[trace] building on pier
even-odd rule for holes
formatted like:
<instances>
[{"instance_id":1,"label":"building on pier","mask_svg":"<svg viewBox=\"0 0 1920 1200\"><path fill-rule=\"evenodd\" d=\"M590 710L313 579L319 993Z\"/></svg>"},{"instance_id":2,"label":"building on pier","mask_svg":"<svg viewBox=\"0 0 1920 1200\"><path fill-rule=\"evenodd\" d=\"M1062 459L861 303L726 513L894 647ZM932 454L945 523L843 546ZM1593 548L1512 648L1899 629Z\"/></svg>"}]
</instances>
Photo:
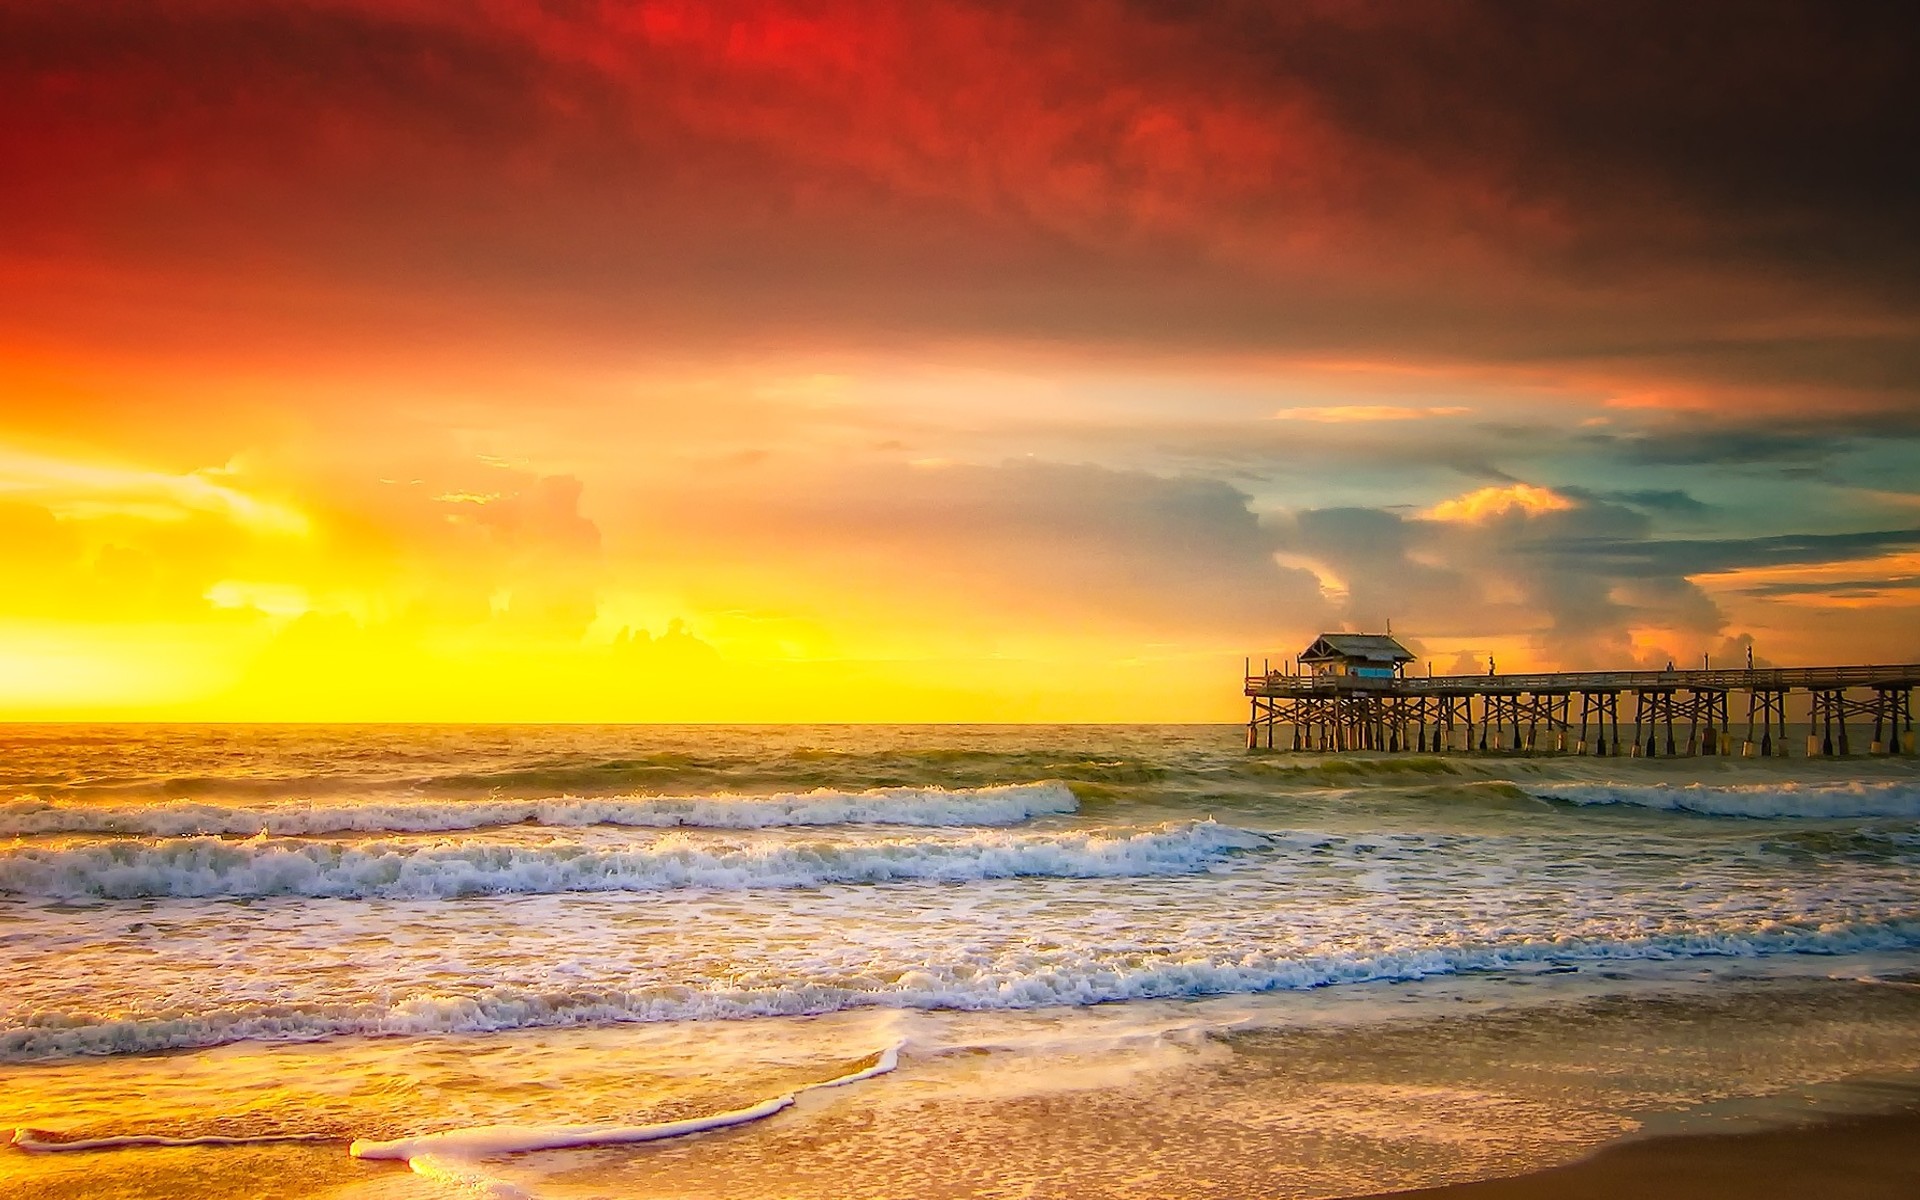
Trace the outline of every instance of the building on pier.
<instances>
[{"instance_id":1,"label":"building on pier","mask_svg":"<svg viewBox=\"0 0 1920 1200\"><path fill-rule=\"evenodd\" d=\"M1390 679L1399 676L1406 664L1415 658L1390 635L1328 633L1321 635L1297 657L1297 662L1313 676L1343 676L1368 679Z\"/></svg>"},{"instance_id":2,"label":"building on pier","mask_svg":"<svg viewBox=\"0 0 1920 1200\"><path fill-rule=\"evenodd\" d=\"M1414 657L1389 635L1324 634L1297 657L1298 669L1247 675L1244 694L1249 698L1248 749L1313 751L1532 752L1646 756L1734 754L1733 711L1745 700L1744 756L1785 756L1788 746L1787 701L1795 691L1809 694L1807 755L1847 755L1862 747L1874 754L1915 754L1913 691L1920 686L1920 664L1856 666L1422 676L1407 675L1403 667ZM1623 723L1621 697L1632 695L1631 721ZM1850 723L1863 735L1871 723L1870 738L1855 740Z\"/></svg>"}]
</instances>

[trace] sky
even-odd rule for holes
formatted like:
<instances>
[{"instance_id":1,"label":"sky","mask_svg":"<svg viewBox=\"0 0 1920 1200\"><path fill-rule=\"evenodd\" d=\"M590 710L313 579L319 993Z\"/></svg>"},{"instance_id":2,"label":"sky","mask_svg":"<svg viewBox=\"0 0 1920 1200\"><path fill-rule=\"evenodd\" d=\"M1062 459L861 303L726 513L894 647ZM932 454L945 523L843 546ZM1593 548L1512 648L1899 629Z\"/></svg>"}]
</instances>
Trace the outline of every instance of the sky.
<instances>
[{"instance_id":1,"label":"sky","mask_svg":"<svg viewBox=\"0 0 1920 1200\"><path fill-rule=\"evenodd\" d=\"M1920 661L1920 59L1900 5L1305 0L1295 3L745 3L348 0L4 0L0 30L0 719L746 721L1236 721L1244 663L1283 662L1323 630L1392 630L1435 672L1743 662L1790 664Z\"/></svg>"}]
</instances>

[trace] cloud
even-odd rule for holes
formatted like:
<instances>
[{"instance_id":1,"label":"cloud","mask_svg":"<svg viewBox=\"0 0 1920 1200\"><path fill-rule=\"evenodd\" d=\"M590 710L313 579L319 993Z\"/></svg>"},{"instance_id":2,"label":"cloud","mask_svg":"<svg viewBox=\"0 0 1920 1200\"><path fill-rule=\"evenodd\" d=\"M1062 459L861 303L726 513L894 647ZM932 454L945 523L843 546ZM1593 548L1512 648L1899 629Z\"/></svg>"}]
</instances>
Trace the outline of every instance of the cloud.
<instances>
[{"instance_id":1,"label":"cloud","mask_svg":"<svg viewBox=\"0 0 1920 1200\"><path fill-rule=\"evenodd\" d=\"M296 618L311 611L311 600L304 589L287 584L238 580L222 580L210 585L204 597L218 609L251 609L276 618Z\"/></svg>"},{"instance_id":2,"label":"cloud","mask_svg":"<svg viewBox=\"0 0 1920 1200\"><path fill-rule=\"evenodd\" d=\"M1586 435L1584 441L1630 463L1660 466L1718 466L1762 463L1811 464L1830 462L1843 447L1849 435L1844 427L1819 430L1770 432L1762 430L1714 428L1710 425L1691 422L1684 426L1621 434Z\"/></svg>"},{"instance_id":3,"label":"cloud","mask_svg":"<svg viewBox=\"0 0 1920 1200\"><path fill-rule=\"evenodd\" d=\"M1650 489L1596 490L1570 486L1563 486L1557 489L1562 495L1580 501L1613 503L1649 512L1666 514L1696 516L1712 511L1712 507L1680 489Z\"/></svg>"},{"instance_id":4,"label":"cloud","mask_svg":"<svg viewBox=\"0 0 1920 1200\"><path fill-rule=\"evenodd\" d=\"M704 608L728 609L780 604L818 614L831 626L964 639L970 644L1126 636L1173 644L1240 644L1276 627L1306 628L1325 611L1313 575L1274 563L1274 539L1251 508L1249 496L1223 481L1087 465L1020 460L990 464L952 463L931 469L889 463L804 469L779 477L696 481L635 500L649 533L633 552L662 573L703 579Z\"/></svg>"},{"instance_id":5,"label":"cloud","mask_svg":"<svg viewBox=\"0 0 1920 1200\"><path fill-rule=\"evenodd\" d=\"M1370 510L1323 510L1298 513L1285 527L1288 552L1312 558L1348 584L1345 620L1355 627L1378 628L1386 619L1429 640L1525 638L1541 661L1561 667L1622 666L1713 650L1728 632L1730 602L1754 599L1836 610L1870 605L1903 611L1914 604L1909 582L1920 565L1920 529L1720 539L1659 537L1645 512L1589 497L1576 504L1553 506L1478 506L1498 514L1498 520L1441 520ZM1883 641L1872 657L1898 652Z\"/></svg>"},{"instance_id":6,"label":"cloud","mask_svg":"<svg viewBox=\"0 0 1920 1200\"><path fill-rule=\"evenodd\" d=\"M1913 606L1920 603L1920 576L1864 579L1824 579L1751 584L1743 589L1748 594L1771 599L1795 599L1821 607L1847 608L1874 602L1890 602Z\"/></svg>"},{"instance_id":7,"label":"cloud","mask_svg":"<svg viewBox=\"0 0 1920 1200\"><path fill-rule=\"evenodd\" d=\"M1920 528L1824 534L1788 534L1754 538L1692 539L1623 539L1607 537L1573 538L1547 545L1531 547L1528 552L1555 557L1564 562L1581 559L1603 564L1605 570L1613 575L1649 577L1677 574L1704 575L1752 568L1818 564L1855 560L1867 553L1920 548Z\"/></svg>"},{"instance_id":8,"label":"cloud","mask_svg":"<svg viewBox=\"0 0 1920 1200\"><path fill-rule=\"evenodd\" d=\"M720 662L720 656L713 646L692 633L682 618L669 619L664 631L656 636L646 629L621 627L609 646L624 668L655 669L665 666L676 669L714 669Z\"/></svg>"},{"instance_id":9,"label":"cloud","mask_svg":"<svg viewBox=\"0 0 1920 1200\"><path fill-rule=\"evenodd\" d=\"M1529 516L1572 509L1577 506L1575 501L1551 489L1520 482L1503 486L1491 486L1440 502L1423 514L1427 520L1450 522L1480 522L1517 513Z\"/></svg>"},{"instance_id":10,"label":"cloud","mask_svg":"<svg viewBox=\"0 0 1920 1200\"><path fill-rule=\"evenodd\" d=\"M0 494L39 505L55 516L78 520L124 518L142 521L182 521L198 515L212 515L251 532L279 536L301 536L310 531L305 515L285 505L260 498L223 481L237 476L229 467L176 474L137 467L79 461L0 447Z\"/></svg>"},{"instance_id":11,"label":"cloud","mask_svg":"<svg viewBox=\"0 0 1920 1200\"><path fill-rule=\"evenodd\" d=\"M1459 406L1343 405L1324 407L1301 406L1281 410L1274 414L1274 419L1308 421L1333 424L1358 422L1407 421L1463 415L1472 412L1471 408Z\"/></svg>"},{"instance_id":12,"label":"cloud","mask_svg":"<svg viewBox=\"0 0 1920 1200\"><path fill-rule=\"evenodd\" d=\"M306 476L304 486L323 498L334 556L307 564L317 584L354 595L350 606L371 621L411 623L423 629L494 627L499 634L577 641L596 618L605 570L599 525L582 511L586 485L574 475L545 473L465 455L438 461L415 461L402 471L373 465L349 449L334 448L339 460L281 464Z\"/></svg>"},{"instance_id":13,"label":"cloud","mask_svg":"<svg viewBox=\"0 0 1920 1200\"><path fill-rule=\"evenodd\" d=\"M71 529L62 524L51 511L42 505L0 498L0 545L6 546L6 557L17 567L40 569L69 562L79 554L80 542ZM5 488L0 486L0 497L4 497Z\"/></svg>"},{"instance_id":14,"label":"cloud","mask_svg":"<svg viewBox=\"0 0 1920 1200\"><path fill-rule=\"evenodd\" d=\"M1914 65L1896 13L1786 4L1757 19L1739 4L1561 6L1523 16L1492 0L1383 12L1370 5L1127 4L632 3L453 7L212 1L87 13L59 5L13 6L0 16L0 155L39 166L0 194L16 302L0 305L0 327L166 352L345 341L406 357L508 341L619 359L640 330L682 345L1074 345L1137 357L1206 354L1358 357L1428 368L1576 372L1646 391L1724 383L1711 411L1740 419L1755 389L1791 380L1801 400L1845 387L1869 418L1911 408L1918 376L1916 184L1886 147L1915 140L1904 88ZM1429 406L1388 402L1304 407L1324 420L1383 419ZM1621 447L1663 462L1693 451L1652 442ZM156 315L156 296L194 317Z\"/></svg>"},{"instance_id":15,"label":"cloud","mask_svg":"<svg viewBox=\"0 0 1920 1200\"><path fill-rule=\"evenodd\" d=\"M1379 629L1389 620L1418 644L1418 652L1465 659L1499 647L1503 661L1512 662L1510 647L1525 647L1534 663L1563 668L1626 666L1720 639L1727 616L1683 567L1641 572L1617 570L1614 560L1570 553L1569 548L1600 539L1622 547L1648 544L1654 532L1650 517L1630 507L1592 499L1573 500L1552 489L1522 484L1470 493L1420 516L1370 508L1308 509L1274 520L1285 553L1313 560L1348 586L1340 617L1349 628Z\"/></svg>"},{"instance_id":16,"label":"cloud","mask_svg":"<svg viewBox=\"0 0 1920 1200\"><path fill-rule=\"evenodd\" d=\"M516 621L575 637L585 632L597 615L601 541L599 527L580 512L583 483L572 476L546 476L535 480L527 489L481 509L479 519L494 536L506 558L502 568L506 581L500 596L504 613Z\"/></svg>"},{"instance_id":17,"label":"cloud","mask_svg":"<svg viewBox=\"0 0 1920 1200\"><path fill-rule=\"evenodd\" d=\"M307 602L300 629L447 650L412 665L525 655L525 669L682 614L715 651L914 658L936 645L990 664L1050 640L1129 661L1384 619L1443 638L1528 637L1542 659L1610 664L1705 640L1807 592L1781 570L1819 564L1837 601L1900 571L1906 515L1863 516L1856 488L1907 489L1920 418L1920 184L1896 146L1920 141L1901 11L1812 4L1316 4L804 0L440 6L348 0L196 0L188 5L0 5L0 160L34 164L0 186L0 423L87 453L0 457L0 529L20 610L208 621L253 635ZM1741 538L1779 512L1818 534Z\"/></svg>"}]
</instances>

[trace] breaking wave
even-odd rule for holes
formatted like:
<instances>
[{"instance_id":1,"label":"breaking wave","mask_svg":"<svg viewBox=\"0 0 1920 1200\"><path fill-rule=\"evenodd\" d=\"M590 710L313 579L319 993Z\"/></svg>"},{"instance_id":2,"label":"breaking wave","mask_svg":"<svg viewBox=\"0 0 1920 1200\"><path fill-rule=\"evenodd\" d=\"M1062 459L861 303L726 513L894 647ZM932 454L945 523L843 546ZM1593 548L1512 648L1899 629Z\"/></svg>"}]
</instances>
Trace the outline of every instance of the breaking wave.
<instances>
[{"instance_id":1,"label":"breaking wave","mask_svg":"<svg viewBox=\"0 0 1920 1200\"><path fill-rule=\"evenodd\" d=\"M530 800L395 800L261 807L185 801L126 807L22 799L0 804L0 837L61 833L107 833L162 837L279 835L290 836L346 832L442 832L531 823L564 827L603 825L651 828L692 827L735 829L852 824L916 826L1013 825L1037 816L1070 813L1078 807L1072 791L1062 782L1043 782L969 789L883 788L852 792L823 790L763 796L736 795L564 797Z\"/></svg>"},{"instance_id":2,"label":"breaking wave","mask_svg":"<svg viewBox=\"0 0 1920 1200\"><path fill-rule=\"evenodd\" d=\"M1535 797L1579 805L1623 805L1707 815L1755 818L1855 818L1920 817L1920 782L1808 783L1782 782L1727 785L1647 785L1572 783L1522 785Z\"/></svg>"},{"instance_id":3,"label":"breaking wave","mask_svg":"<svg viewBox=\"0 0 1920 1200\"><path fill-rule=\"evenodd\" d=\"M1293 957L1267 952L1187 959L1082 950L999 971L981 971L974 963L926 964L837 984L808 978L770 987L528 988L495 984L464 995L425 994L383 1003L236 1005L201 1013L131 1017L117 1012L39 1013L0 1031L0 1061L143 1053L210 1046L245 1040L300 1041L347 1035L415 1036L632 1023L811 1015L860 1008L991 1010L1090 1005L1115 1001L1184 998L1416 980L1466 972L1587 963L1762 957L1787 954L1835 955L1920 949L1920 919L1791 926L1770 922L1750 928L1618 939L1568 937L1487 944L1426 945L1364 953Z\"/></svg>"},{"instance_id":4,"label":"breaking wave","mask_svg":"<svg viewBox=\"0 0 1920 1200\"><path fill-rule=\"evenodd\" d=\"M1205 820L1140 830L1104 829L1040 834L1000 832L862 840L756 841L666 833L633 847L609 849L556 841L541 845L498 845L469 841L378 840L358 843L260 838L238 841L204 837L157 842L110 841L55 848L24 846L0 850L0 893L58 898L267 897L435 899L466 896L711 888L729 890L917 880L952 882L1028 876L1083 878L1184 873L1202 870L1233 853L1267 844L1265 835Z\"/></svg>"}]
</instances>

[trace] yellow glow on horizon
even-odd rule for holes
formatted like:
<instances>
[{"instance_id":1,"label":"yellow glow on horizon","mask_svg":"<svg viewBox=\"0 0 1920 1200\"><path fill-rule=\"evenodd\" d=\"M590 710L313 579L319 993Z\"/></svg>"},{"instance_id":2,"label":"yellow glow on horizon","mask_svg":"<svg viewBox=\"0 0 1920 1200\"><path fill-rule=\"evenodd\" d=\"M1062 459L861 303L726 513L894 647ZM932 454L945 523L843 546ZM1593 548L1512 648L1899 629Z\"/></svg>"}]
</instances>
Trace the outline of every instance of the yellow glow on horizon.
<instances>
[{"instance_id":1,"label":"yellow glow on horizon","mask_svg":"<svg viewBox=\"0 0 1920 1200\"><path fill-rule=\"evenodd\" d=\"M218 609L252 609L267 615L284 618L300 617L312 609L306 590L293 585L235 580L220 580L207 589L204 597Z\"/></svg>"},{"instance_id":2,"label":"yellow glow on horizon","mask_svg":"<svg viewBox=\"0 0 1920 1200\"><path fill-rule=\"evenodd\" d=\"M600 721L1051 721L1237 718L1236 647L1171 645L1145 656L1096 632L1046 633L996 620L992 643L941 629L976 599L935 591L924 611L902 612L845 577L796 590L792 559L734 564L721 571L676 567L659 588L632 588L632 564L606 554L576 507L578 488L551 485L515 467L483 463L488 488L385 487L376 475L304 499L296 538L288 504L260 502L214 473L173 473L14 454L7 461L12 488L0 496L0 534L15 522L0 580L17 611L0 615L0 719ZM167 518L74 511L77 499L144 497L168 510ZM686 584L759 598L752 607L686 595ZM873 569L897 573L906 563L888 560Z\"/></svg>"},{"instance_id":3,"label":"yellow glow on horizon","mask_svg":"<svg viewBox=\"0 0 1920 1200\"><path fill-rule=\"evenodd\" d=\"M1172 471L1066 461L1059 445L997 460L966 430L941 432L929 412L989 394L969 420L1029 420L1060 386L1017 379L1002 393L991 373L905 382L903 396L935 396L903 421L877 403L875 377L744 369L691 384L677 375L622 378L620 395L600 376L530 417L523 396L468 402L399 382L335 384L364 403L331 411L318 375L261 396L272 419L237 430L195 399L218 392L228 405L247 385L148 380L153 417L125 421L122 408L0 443L0 717L38 719L774 722L1244 720L1237 679L1244 654L1290 654L1380 590L1374 567L1321 550L1274 550L1271 502ZM1507 672L1554 667L1531 590L1493 568L1475 576L1476 602L1520 631L1457 627L1422 653L1446 673L1466 648ZM1547 486L1507 482L1439 500L1404 555L1437 573L1454 569L1469 525L1576 510L1581 501ZM1332 394L1294 419L1386 427L1457 414L1449 400L1344 404ZM1772 612L1865 605L1897 617L1900 600L1818 588L1803 597L1727 603ZM1802 576L1811 584L1843 584L1855 567L1897 584L1920 565L1891 557ZM1763 573L1701 578L1719 596L1766 580ZM1245 422L1265 421L1274 401L1236 398ZM1095 411L1103 393L1088 391L1076 421ZM1648 631L1650 655L1677 636Z\"/></svg>"},{"instance_id":4,"label":"yellow glow on horizon","mask_svg":"<svg viewBox=\"0 0 1920 1200\"><path fill-rule=\"evenodd\" d=\"M0 719L82 719L104 715L127 716L194 699L215 692L232 681L234 665L225 647L190 630L134 624L110 627L43 622L0 621Z\"/></svg>"}]
</instances>

